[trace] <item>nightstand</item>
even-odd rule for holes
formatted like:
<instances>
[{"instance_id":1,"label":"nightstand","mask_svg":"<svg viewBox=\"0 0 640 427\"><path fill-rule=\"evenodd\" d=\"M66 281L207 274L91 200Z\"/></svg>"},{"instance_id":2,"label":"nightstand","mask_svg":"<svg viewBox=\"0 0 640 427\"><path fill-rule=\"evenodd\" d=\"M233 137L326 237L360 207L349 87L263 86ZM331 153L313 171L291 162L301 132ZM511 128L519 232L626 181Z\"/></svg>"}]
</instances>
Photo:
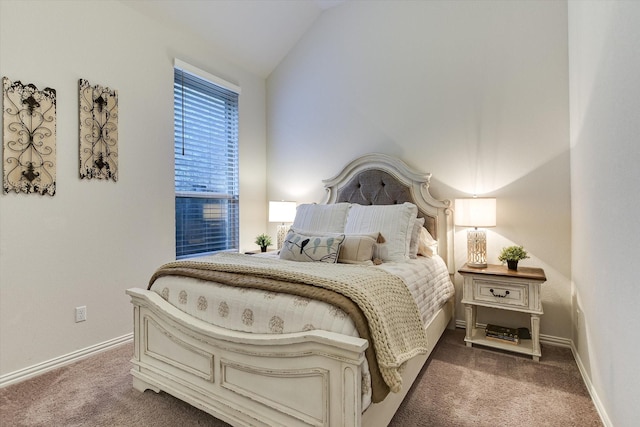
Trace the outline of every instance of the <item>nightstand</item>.
<instances>
[{"instance_id":1,"label":"nightstand","mask_svg":"<svg viewBox=\"0 0 640 427\"><path fill-rule=\"evenodd\" d=\"M259 248L258 250L246 251L243 253L248 255L261 254L265 254L267 253L277 251L275 250L267 250L266 252L262 252Z\"/></svg>"},{"instance_id":2,"label":"nightstand","mask_svg":"<svg viewBox=\"0 0 640 427\"><path fill-rule=\"evenodd\" d=\"M464 277L462 302L465 306L466 333L465 341L469 347L475 344L531 355L534 361L538 361L541 354L539 339L539 331L540 317L543 313L540 291L541 286L546 280L544 270L539 268L521 267L516 270L510 270L501 265L489 265L485 268L475 268L465 265L457 271ZM488 307L525 313L529 313L531 326L531 339L521 340L519 344L504 343L485 338L485 329L477 327L477 307Z\"/></svg>"}]
</instances>

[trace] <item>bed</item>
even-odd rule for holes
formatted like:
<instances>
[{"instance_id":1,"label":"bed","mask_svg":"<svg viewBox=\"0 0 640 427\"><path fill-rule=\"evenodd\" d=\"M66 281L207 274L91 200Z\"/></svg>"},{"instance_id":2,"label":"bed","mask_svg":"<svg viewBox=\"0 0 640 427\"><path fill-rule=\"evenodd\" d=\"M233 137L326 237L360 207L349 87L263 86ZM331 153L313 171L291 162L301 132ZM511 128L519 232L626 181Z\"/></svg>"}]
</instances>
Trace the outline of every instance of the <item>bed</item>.
<instances>
[{"instance_id":1,"label":"bed","mask_svg":"<svg viewBox=\"0 0 640 427\"><path fill-rule=\"evenodd\" d=\"M228 254L167 264L158 269L147 287L127 290L134 308L134 328L133 387L138 390L164 391L234 426L387 426L446 327L453 327L453 228L450 201L433 199L429 191L431 175L415 171L399 159L381 154L369 154L351 161L337 176L323 181L328 197L322 204L302 204L280 254L254 255ZM408 220L387 221L385 227L401 227L407 234L378 230L379 212L401 212ZM326 252L340 262L306 262L296 259L326 248ZM425 281L438 281L438 301L422 295ZM375 239L367 256L361 256L369 247L363 242ZM272 308L292 310L272 316ZM381 295L373 296L364 293L367 286ZM399 329L406 329L410 337L399 337ZM417 236L427 236L433 240L416 242ZM406 252L395 253L406 240ZM226 303L234 300L245 309ZM237 311L239 320L227 315ZM407 305L406 294L415 302ZM298 286L315 281L314 286ZM357 248L347 254L346 248Z\"/></svg>"}]
</instances>

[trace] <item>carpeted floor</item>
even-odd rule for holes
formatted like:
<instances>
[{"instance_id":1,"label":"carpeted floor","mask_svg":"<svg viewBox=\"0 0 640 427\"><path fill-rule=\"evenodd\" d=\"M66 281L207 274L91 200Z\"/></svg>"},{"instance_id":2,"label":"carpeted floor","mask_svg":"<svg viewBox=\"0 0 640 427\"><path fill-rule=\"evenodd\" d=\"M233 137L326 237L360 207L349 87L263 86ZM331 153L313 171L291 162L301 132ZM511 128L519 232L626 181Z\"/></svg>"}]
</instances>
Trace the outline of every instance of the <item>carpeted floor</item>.
<instances>
[{"instance_id":1,"label":"carpeted floor","mask_svg":"<svg viewBox=\"0 0 640 427\"><path fill-rule=\"evenodd\" d=\"M390 425L394 427L419 426L502 426L535 427L542 426L585 427L602 425L569 349L544 345L540 364L526 357L494 350L464 347L464 330L446 332ZM133 344L125 344L116 348L26 381L0 389L0 426L105 426L152 426L156 427L199 426L222 427L228 425L207 414L164 393L156 394L150 391L140 393L132 389L129 373Z\"/></svg>"}]
</instances>

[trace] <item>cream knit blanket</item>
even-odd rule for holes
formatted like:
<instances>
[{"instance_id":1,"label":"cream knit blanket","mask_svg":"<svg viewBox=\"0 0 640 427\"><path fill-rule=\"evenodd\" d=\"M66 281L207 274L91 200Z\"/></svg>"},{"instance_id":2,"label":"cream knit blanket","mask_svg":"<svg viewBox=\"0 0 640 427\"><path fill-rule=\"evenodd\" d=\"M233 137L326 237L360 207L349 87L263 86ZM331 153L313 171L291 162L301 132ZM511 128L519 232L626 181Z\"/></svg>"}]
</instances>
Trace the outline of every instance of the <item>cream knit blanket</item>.
<instances>
[{"instance_id":1,"label":"cream knit blanket","mask_svg":"<svg viewBox=\"0 0 640 427\"><path fill-rule=\"evenodd\" d=\"M172 262L162 266L151 280L151 284L161 271L167 272L173 269L190 268L256 276L281 281L316 286L342 294L357 304L364 314L368 322L376 357L383 379L393 392L401 391L402 379L400 372L401 365L416 355L428 353L427 337L417 306L402 279L376 267L344 264L332 264L317 262L274 261L267 258L231 253L222 253L193 260Z\"/></svg>"}]
</instances>

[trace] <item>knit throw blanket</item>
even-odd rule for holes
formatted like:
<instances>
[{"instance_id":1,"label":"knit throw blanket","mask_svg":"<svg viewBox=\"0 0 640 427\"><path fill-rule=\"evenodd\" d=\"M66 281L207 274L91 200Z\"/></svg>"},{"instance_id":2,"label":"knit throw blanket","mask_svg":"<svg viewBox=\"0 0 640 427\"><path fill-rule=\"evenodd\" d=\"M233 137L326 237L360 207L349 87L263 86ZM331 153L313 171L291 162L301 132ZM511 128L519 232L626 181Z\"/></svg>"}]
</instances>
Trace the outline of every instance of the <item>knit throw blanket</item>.
<instances>
[{"instance_id":1,"label":"knit throw blanket","mask_svg":"<svg viewBox=\"0 0 640 427\"><path fill-rule=\"evenodd\" d=\"M388 390L376 390L375 375L372 368L372 401L381 401L390 390L394 392L400 391L402 385L401 366L415 355L428 353L427 338L417 306L405 284L400 278L376 267L344 264L332 264L317 262L274 261L267 258L231 253L222 253L194 260L173 262L161 266L150 279L149 290L157 278L169 275L184 276L213 281L229 285L260 288L318 299L337 305L351 316L361 337L373 344L374 360L367 359L375 364ZM350 301L357 307L355 311L360 311L365 319L364 329L354 317L354 309L348 305ZM327 298L325 290L346 297L347 303L334 298Z\"/></svg>"}]
</instances>

